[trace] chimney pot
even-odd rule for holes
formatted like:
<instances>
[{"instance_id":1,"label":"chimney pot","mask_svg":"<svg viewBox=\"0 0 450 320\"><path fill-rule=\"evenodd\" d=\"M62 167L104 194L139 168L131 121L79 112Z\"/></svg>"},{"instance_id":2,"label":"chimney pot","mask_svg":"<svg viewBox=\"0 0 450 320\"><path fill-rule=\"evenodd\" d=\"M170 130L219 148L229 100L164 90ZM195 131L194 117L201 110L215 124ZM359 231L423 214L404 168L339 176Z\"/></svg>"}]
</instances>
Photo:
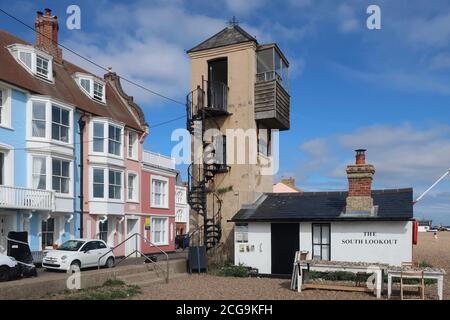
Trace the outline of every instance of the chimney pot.
<instances>
[{"instance_id":1,"label":"chimney pot","mask_svg":"<svg viewBox=\"0 0 450 320\"><path fill-rule=\"evenodd\" d=\"M43 13L42 11L37 11L37 16L40 17L44 14Z\"/></svg>"},{"instance_id":2,"label":"chimney pot","mask_svg":"<svg viewBox=\"0 0 450 320\"><path fill-rule=\"evenodd\" d=\"M356 155L356 165L364 165L365 163L365 155L366 149L357 149L356 151L355 149Z\"/></svg>"},{"instance_id":3,"label":"chimney pot","mask_svg":"<svg viewBox=\"0 0 450 320\"><path fill-rule=\"evenodd\" d=\"M51 9L47 8L44 9L45 11L46 16L50 16L52 11Z\"/></svg>"},{"instance_id":4,"label":"chimney pot","mask_svg":"<svg viewBox=\"0 0 450 320\"><path fill-rule=\"evenodd\" d=\"M41 11L37 11L37 17L35 22L36 34L36 47L45 51L53 56L55 62L62 63L62 49L58 47L58 24L57 17L51 15L51 9L47 8L46 7L44 16Z\"/></svg>"}]
</instances>

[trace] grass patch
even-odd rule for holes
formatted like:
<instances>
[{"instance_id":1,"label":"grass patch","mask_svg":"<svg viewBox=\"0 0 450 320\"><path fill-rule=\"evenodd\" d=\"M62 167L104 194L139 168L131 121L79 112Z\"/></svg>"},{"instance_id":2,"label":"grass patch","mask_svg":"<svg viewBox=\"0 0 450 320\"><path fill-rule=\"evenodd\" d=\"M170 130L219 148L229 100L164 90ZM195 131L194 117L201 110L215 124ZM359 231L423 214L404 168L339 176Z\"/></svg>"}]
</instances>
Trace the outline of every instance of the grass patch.
<instances>
[{"instance_id":1,"label":"grass patch","mask_svg":"<svg viewBox=\"0 0 450 320\"><path fill-rule=\"evenodd\" d=\"M250 269L244 265L242 264L236 265L238 266L228 263L218 268L217 273L217 275L225 277L249 277Z\"/></svg>"},{"instance_id":2,"label":"grass patch","mask_svg":"<svg viewBox=\"0 0 450 320\"><path fill-rule=\"evenodd\" d=\"M79 290L77 291L72 291L66 290L62 293L58 295L53 296L54 298L64 300L111 300L124 299L140 294L141 290L139 286L133 285L128 285L121 280L115 279L108 279L102 286Z\"/></svg>"}]
</instances>

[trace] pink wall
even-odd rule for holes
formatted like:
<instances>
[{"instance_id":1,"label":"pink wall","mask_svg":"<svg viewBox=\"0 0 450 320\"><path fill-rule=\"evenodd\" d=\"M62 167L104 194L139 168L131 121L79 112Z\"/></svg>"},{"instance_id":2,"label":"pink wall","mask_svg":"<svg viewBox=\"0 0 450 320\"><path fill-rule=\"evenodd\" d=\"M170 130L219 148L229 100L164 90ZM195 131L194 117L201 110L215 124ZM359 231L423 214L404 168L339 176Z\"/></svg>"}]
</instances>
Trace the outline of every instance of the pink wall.
<instances>
[{"instance_id":1,"label":"pink wall","mask_svg":"<svg viewBox=\"0 0 450 320\"><path fill-rule=\"evenodd\" d=\"M293 192L298 193L299 191L292 188L287 185L280 182L273 186L273 192L276 193L291 193Z\"/></svg>"}]
</instances>

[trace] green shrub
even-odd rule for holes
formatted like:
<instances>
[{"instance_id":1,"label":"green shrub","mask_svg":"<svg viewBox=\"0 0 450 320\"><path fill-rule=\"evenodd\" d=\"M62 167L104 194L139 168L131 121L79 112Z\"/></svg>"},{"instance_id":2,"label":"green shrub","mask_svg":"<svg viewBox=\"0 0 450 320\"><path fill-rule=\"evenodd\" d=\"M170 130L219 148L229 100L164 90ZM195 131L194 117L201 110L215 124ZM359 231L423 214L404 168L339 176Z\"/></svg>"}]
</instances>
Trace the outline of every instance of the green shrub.
<instances>
[{"instance_id":1,"label":"green shrub","mask_svg":"<svg viewBox=\"0 0 450 320\"><path fill-rule=\"evenodd\" d=\"M432 265L425 260L424 260L420 262L418 266L421 268L431 268L434 266Z\"/></svg>"},{"instance_id":2,"label":"green shrub","mask_svg":"<svg viewBox=\"0 0 450 320\"><path fill-rule=\"evenodd\" d=\"M309 275L311 279L321 279L331 281L356 281L357 279L357 275L353 273L349 272L342 271L330 272L324 272L310 271ZM363 274L360 279L361 281L365 281L369 278L370 274Z\"/></svg>"},{"instance_id":3,"label":"green shrub","mask_svg":"<svg viewBox=\"0 0 450 320\"><path fill-rule=\"evenodd\" d=\"M231 277L249 277L249 268L242 264L236 265L229 264L225 264L225 265L219 268L218 276Z\"/></svg>"}]
</instances>

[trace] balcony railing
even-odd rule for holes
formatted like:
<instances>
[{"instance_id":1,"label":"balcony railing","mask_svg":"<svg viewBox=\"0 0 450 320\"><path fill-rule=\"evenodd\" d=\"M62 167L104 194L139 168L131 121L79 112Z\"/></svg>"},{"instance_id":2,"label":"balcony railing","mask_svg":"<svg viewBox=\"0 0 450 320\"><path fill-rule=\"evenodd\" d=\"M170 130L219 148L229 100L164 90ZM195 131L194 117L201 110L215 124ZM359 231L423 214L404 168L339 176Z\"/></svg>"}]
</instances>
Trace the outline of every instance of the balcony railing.
<instances>
[{"instance_id":1,"label":"balcony railing","mask_svg":"<svg viewBox=\"0 0 450 320\"><path fill-rule=\"evenodd\" d=\"M154 152L148 151L144 151L143 154L143 160L144 164L146 164L158 167L170 169L175 170L176 168L175 163L175 159L170 157L159 154Z\"/></svg>"},{"instance_id":2,"label":"balcony railing","mask_svg":"<svg viewBox=\"0 0 450 320\"><path fill-rule=\"evenodd\" d=\"M54 211L55 205L55 196L53 191L31 189L16 187L4 186L0 186L0 208L18 209L41 210L50 211Z\"/></svg>"}]
</instances>

